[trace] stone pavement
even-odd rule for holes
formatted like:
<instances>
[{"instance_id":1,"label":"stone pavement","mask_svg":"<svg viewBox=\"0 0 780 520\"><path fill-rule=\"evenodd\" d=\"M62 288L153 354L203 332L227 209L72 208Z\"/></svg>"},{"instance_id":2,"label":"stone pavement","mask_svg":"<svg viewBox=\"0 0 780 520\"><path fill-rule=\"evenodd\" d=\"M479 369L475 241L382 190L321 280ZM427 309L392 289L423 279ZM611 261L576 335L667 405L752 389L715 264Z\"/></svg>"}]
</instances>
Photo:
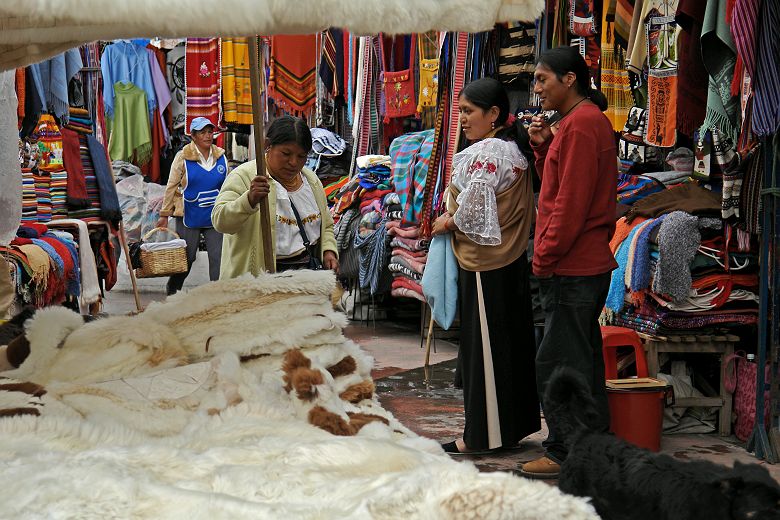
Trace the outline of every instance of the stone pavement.
<instances>
[{"instance_id":1,"label":"stone pavement","mask_svg":"<svg viewBox=\"0 0 780 520\"><path fill-rule=\"evenodd\" d=\"M435 340L436 352L431 354L431 367L427 370L423 369L424 357L418 320L410 318L394 321L378 320L374 322L354 321L346 328L345 335L358 343L375 358L374 376L379 398L385 408L416 433L444 442L453 440L462 433L463 423L462 392L452 386L457 348L455 344L439 338ZM766 465L773 477L780 482L780 464L772 465L759 461L734 437L721 437L716 434L678 435L662 436L661 452L682 460L695 459L707 459L720 464L731 465L736 461ZM519 449L505 451L483 456L454 456L459 460L475 464L481 471L512 471L520 464L542 455L541 443L546 436L546 429L526 438ZM133 294L124 290L113 290L107 294L104 309L108 314L120 314L135 311ZM141 305L165 298L164 279L142 280ZM204 258L199 258L194 267L195 275L188 278L185 288L206 282ZM129 282L116 288L129 289Z\"/></svg>"}]
</instances>

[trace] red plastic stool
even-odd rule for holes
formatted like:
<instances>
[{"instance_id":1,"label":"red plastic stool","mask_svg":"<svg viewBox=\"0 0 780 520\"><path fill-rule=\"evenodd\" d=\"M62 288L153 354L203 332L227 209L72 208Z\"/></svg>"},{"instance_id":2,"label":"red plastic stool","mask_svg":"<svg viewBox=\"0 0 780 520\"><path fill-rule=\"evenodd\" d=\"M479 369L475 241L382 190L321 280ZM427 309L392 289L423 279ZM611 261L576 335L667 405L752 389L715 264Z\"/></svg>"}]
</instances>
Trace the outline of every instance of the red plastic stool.
<instances>
[{"instance_id":1,"label":"red plastic stool","mask_svg":"<svg viewBox=\"0 0 780 520\"><path fill-rule=\"evenodd\" d=\"M601 330L603 345L603 356L605 367L605 379L617 379L617 347L633 347L635 353L637 377L648 377L648 371L644 348L638 335L634 330L628 328L615 326L602 326Z\"/></svg>"}]
</instances>

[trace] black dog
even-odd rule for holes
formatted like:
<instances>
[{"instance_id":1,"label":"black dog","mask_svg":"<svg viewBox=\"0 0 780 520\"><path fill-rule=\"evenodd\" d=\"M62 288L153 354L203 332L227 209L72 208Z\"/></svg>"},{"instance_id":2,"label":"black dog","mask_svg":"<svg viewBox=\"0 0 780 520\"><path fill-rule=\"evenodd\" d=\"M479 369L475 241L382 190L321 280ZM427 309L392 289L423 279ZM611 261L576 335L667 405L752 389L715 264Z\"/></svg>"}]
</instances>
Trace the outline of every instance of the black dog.
<instances>
[{"instance_id":1,"label":"black dog","mask_svg":"<svg viewBox=\"0 0 780 520\"><path fill-rule=\"evenodd\" d=\"M560 368L551 377L545 396L544 407L546 420L557 426L570 451L562 466L559 486L562 491L573 495L590 497L599 515L605 520L732 520L780 520L780 486L761 465L736 463L732 469L706 461L683 462L666 455L655 454L632 445L612 435L593 432L589 427L595 416L595 408L588 385L583 377L570 369Z\"/></svg>"}]
</instances>

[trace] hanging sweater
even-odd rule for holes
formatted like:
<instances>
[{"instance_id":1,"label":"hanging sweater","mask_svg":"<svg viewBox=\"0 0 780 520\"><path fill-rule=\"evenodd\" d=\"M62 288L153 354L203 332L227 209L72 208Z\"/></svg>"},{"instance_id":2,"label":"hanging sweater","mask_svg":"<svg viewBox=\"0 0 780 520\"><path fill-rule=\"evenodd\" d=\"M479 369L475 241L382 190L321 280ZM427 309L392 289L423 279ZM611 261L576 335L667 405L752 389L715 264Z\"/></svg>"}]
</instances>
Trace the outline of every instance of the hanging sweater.
<instances>
[{"instance_id":1,"label":"hanging sweater","mask_svg":"<svg viewBox=\"0 0 780 520\"><path fill-rule=\"evenodd\" d=\"M552 275L577 276L597 275L613 270L617 265L608 244L615 228L615 216L617 185L616 147L610 122L595 105L585 104L563 118L555 136L540 146L534 146L537 171L542 180L535 233L533 271L539 278Z\"/></svg>"}]
</instances>

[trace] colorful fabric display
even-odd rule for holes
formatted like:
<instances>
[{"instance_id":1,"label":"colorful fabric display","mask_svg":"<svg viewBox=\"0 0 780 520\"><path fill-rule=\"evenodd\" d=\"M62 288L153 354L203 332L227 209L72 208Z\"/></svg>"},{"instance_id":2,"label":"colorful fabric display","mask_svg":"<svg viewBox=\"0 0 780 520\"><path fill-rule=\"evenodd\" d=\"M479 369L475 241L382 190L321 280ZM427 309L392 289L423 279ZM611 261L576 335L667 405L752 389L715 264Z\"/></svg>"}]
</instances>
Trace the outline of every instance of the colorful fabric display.
<instances>
[{"instance_id":1,"label":"colorful fabric display","mask_svg":"<svg viewBox=\"0 0 780 520\"><path fill-rule=\"evenodd\" d=\"M68 83L80 70L83 66L81 56L76 47L45 61L30 65L34 85L42 105L42 110L56 115L59 119L68 121Z\"/></svg>"},{"instance_id":2,"label":"colorful fabric display","mask_svg":"<svg viewBox=\"0 0 780 520\"><path fill-rule=\"evenodd\" d=\"M67 202L68 173L64 169L51 172L50 192L52 207L52 220L62 219L68 217Z\"/></svg>"},{"instance_id":3,"label":"colorful fabric display","mask_svg":"<svg viewBox=\"0 0 780 520\"><path fill-rule=\"evenodd\" d=\"M430 129L422 132L406 134L393 140L389 151L391 159L394 187L399 196L403 212L402 223L407 224L417 224L420 219L425 191L425 187L434 141L434 130Z\"/></svg>"},{"instance_id":4,"label":"colorful fabric display","mask_svg":"<svg viewBox=\"0 0 780 520\"><path fill-rule=\"evenodd\" d=\"M271 37L270 69L268 93L284 110L300 115L305 115L310 112L316 100L316 69L318 49L316 35L275 35Z\"/></svg>"},{"instance_id":5,"label":"colorful fabric display","mask_svg":"<svg viewBox=\"0 0 780 520\"><path fill-rule=\"evenodd\" d=\"M113 160L131 161L139 165L147 164L151 158L153 150L150 122L150 118L146 110L147 104L146 93L133 83L120 83L114 85L115 96L113 117L109 122L110 131L109 150L110 155Z\"/></svg>"},{"instance_id":6,"label":"colorful fabric display","mask_svg":"<svg viewBox=\"0 0 780 520\"><path fill-rule=\"evenodd\" d=\"M504 86L511 86L516 84L522 79L533 75L535 68L535 52L537 31L535 23L525 22L510 22L506 28L501 28L501 38L498 61L498 79Z\"/></svg>"},{"instance_id":7,"label":"colorful fabric display","mask_svg":"<svg viewBox=\"0 0 780 520\"><path fill-rule=\"evenodd\" d=\"M222 38L221 45L223 119L227 122L242 124L252 124L253 120L250 81L249 58L249 45L246 38Z\"/></svg>"},{"instance_id":8,"label":"colorful fabric display","mask_svg":"<svg viewBox=\"0 0 780 520\"><path fill-rule=\"evenodd\" d=\"M619 174L618 179L617 194L617 202L623 204L629 205L647 196L660 191L664 189L664 185L656 180L645 176L639 175Z\"/></svg>"},{"instance_id":9,"label":"colorful fabric display","mask_svg":"<svg viewBox=\"0 0 780 520\"><path fill-rule=\"evenodd\" d=\"M188 38L186 42L185 76L186 88L186 110L185 133L189 134L190 122L197 117L205 117L216 124L222 120L221 107L221 75L219 39L215 38ZM117 159L111 154L112 159Z\"/></svg>"},{"instance_id":10,"label":"colorful fabric display","mask_svg":"<svg viewBox=\"0 0 780 520\"><path fill-rule=\"evenodd\" d=\"M22 168L22 215L21 220L23 223L30 222L37 222L37 201L35 179L32 170L28 168Z\"/></svg>"},{"instance_id":11,"label":"colorful fabric display","mask_svg":"<svg viewBox=\"0 0 780 520\"><path fill-rule=\"evenodd\" d=\"M672 147L676 143L677 77L677 28L674 22L674 13L664 16L659 12L652 10L649 15L649 19L645 25L646 37L648 48L648 109L645 139L646 144L661 147Z\"/></svg>"}]
</instances>

